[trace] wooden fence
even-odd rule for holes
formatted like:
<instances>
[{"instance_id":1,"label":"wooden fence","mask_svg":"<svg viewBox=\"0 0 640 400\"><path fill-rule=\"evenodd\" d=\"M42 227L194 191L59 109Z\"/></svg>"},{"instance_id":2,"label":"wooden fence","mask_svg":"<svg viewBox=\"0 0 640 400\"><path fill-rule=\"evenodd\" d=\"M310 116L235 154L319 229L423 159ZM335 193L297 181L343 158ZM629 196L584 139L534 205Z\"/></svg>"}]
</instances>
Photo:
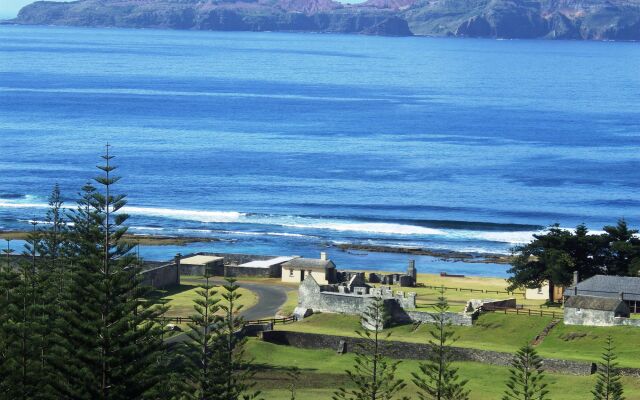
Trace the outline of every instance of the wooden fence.
<instances>
[{"instance_id":1,"label":"wooden fence","mask_svg":"<svg viewBox=\"0 0 640 400\"><path fill-rule=\"evenodd\" d=\"M285 324L294 322L297 320L295 316L289 316L291 317L279 318L272 318L255 320L251 320L243 321L243 325L256 325L261 324L270 323L274 325L279 324ZM189 317L169 317L158 319L165 325L170 323L177 324L181 324L186 323L193 322L193 319Z\"/></svg>"},{"instance_id":2,"label":"wooden fence","mask_svg":"<svg viewBox=\"0 0 640 400\"><path fill-rule=\"evenodd\" d=\"M504 294L513 295L524 296L525 292L496 291L498 290L475 289L471 288L462 288L454 287L438 286L424 285L420 288L424 288L436 290L441 288L445 290L445 291L449 290L461 292L479 293L494 294Z\"/></svg>"},{"instance_id":3,"label":"wooden fence","mask_svg":"<svg viewBox=\"0 0 640 400\"><path fill-rule=\"evenodd\" d=\"M539 310L524 308L510 308L492 307L488 307L484 306L482 311L489 312L494 312L499 313L520 315L531 316L539 316L541 317L546 316L550 316L553 318L562 318L564 314L563 312L550 311L546 310L539 309Z\"/></svg>"}]
</instances>

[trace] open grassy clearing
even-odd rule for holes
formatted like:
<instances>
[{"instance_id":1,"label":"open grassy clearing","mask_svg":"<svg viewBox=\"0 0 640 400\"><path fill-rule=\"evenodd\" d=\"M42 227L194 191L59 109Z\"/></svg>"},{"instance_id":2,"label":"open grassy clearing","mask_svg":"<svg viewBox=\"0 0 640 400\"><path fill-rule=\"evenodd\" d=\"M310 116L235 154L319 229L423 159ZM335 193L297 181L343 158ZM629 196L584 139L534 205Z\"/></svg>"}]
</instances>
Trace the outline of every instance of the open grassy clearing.
<instances>
[{"instance_id":1,"label":"open grassy clearing","mask_svg":"<svg viewBox=\"0 0 640 400\"><path fill-rule=\"evenodd\" d=\"M631 326L611 327L600 327L570 326L559 323L550 333L538 349L542 356L555 358L587 361L591 362L598 360L603 350L604 341L608 335L612 336L620 365L627 367L640 368L640 328Z\"/></svg>"},{"instance_id":2,"label":"open grassy clearing","mask_svg":"<svg viewBox=\"0 0 640 400\"><path fill-rule=\"evenodd\" d=\"M467 301L471 299L499 299L516 298L519 305L523 305L526 308L538 308L545 302L542 300L526 300L522 294L523 290L519 290L514 294L506 293L508 284L505 279L499 278L473 277L442 277L436 274L418 274L418 283L427 286L451 288L456 288L460 290L448 289L444 292L451 306L451 311L455 312L462 311ZM428 308L428 306L436 302L439 295L439 289L435 288L420 287L403 289L408 292L416 292L417 296L417 305L421 308Z\"/></svg>"},{"instance_id":3,"label":"open grassy clearing","mask_svg":"<svg viewBox=\"0 0 640 400\"><path fill-rule=\"evenodd\" d=\"M537 349L543 357L592 362L599 360L602 346L607 335L611 334L618 349L619 361L622 366L640 368L640 329L633 327L611 327L601 328L574 326L566 326L561 322L550 333L544 341ZM458 337L455 346L513 353L524 344L532 341L551 321L551 317L515 315L506 315L498 313L488 313L480 316L473 327L452 327ZM303 332L357 337L355 330L360 328L358 317L326 313L315 315L293 324L276 326L276 329ZM423 343L428 341L429 325L421 325L417 329L411 324L392 327L386 330L392 334L390 340Z\"/></svg>"},{"instance_id":4,"label":"open grassy clearing","mask_svg":"<svg viewBox=\"0 0 640 400\"><path fill-rule=\"evenodd\" d=\"M531 341L551 321L550 317L532 317L507 315L495 313L482 315L473 327L452 327L455 331L458 338L455 346L507 352L513 352L526 343ZM293 324L277 326L276 329L312 333L321 333L326 334L357 337L355 330L360 328L359 317L353 316L324 313L326 314L317 314ZM385 332L391 332L390 340L421 343L426 343L430 337L428 333L429 325L423 324L416 329L413 325L407 324L388 328Z\"/></svg>"},{"instance_id":5,"label":"open grassy clearing","mask_svg":"<svg viewBox=\"0 0 640 400\"><path fill-rule=\"evenodd\" d=\"M168 317L188 317L195 313L193 300L198 297L197 292L200 286L202 279L193 281L182 279L180 286L175 287L165 290L157 290L153 292L149 298L156 303L167 305L170 307L166 315ZM241 296L238 305L242 305L245 310L257 303L257 298L255 294L249 290L241 288L237 290ZM220 286L215 286L218 293L218 299L225 289Z\"/></svg>"},{"instance_id":6,"label":"open grassy clearing","mask_svg":"<svg viewBox=\"0 0 640 400\"><path fill-rule=\"evenodd\" d=\"M335 389L341 385L350 385L343 371L353 366L353 354L339 355L330 350L309 350L275 345L252 339L247 344L248 354L262 367L257 377L258 388L262 390L265 398L276 400L283 400L291 398L285 388L290 382L285 372L288 368L297 367L301 369L302 375L297 383L298 391L298 398L308 400L328 400ZM460 375L469 380L468 388L472 391L471 400L494 400L501 397L508 374L508 368L466 362L457 364L460 368ZM595 376L585 377L555 374L548 374L552 399L579 400L590 398L590 392L595 380ZM631 378L623 378L627 399L640 399L640 380ZM400 366L398 376L410 382L410 372L418 370L418 361L406 360ZM415 398L415 388L411 382L403 393L411 398Z\"/></svg>"}]
</instances>

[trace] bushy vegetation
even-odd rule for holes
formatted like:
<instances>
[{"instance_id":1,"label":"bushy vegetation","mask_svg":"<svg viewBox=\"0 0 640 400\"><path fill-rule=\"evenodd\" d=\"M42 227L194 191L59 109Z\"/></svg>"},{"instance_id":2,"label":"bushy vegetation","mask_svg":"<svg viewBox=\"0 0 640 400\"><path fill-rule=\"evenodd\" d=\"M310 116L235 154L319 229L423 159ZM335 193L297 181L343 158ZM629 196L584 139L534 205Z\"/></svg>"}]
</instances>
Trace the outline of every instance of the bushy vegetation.
<instances>
[{"instance_id":1,"label":"bushy vegetation","mask_svg":"<svg viewBox=\"0 0 640 400\"><path fill-rule=\"evenodd\" d=\"M591 234L585 225L578 225L574 231L563 229L556 225L551 226L546 233L534 235L534 240L527 244L515 247L512 267L508 272L512 275L508 280L510 284L510 290L541 287L546 282L550 282L550 292L554 285L567 286L571 284L574 271L578 272L580 279L586 279L597 274L627 276L637 276L640 271L640 239L636 235L638 231L629 227L624 219L620 219L616 225L605 226L602 234Z\"/></svg>"},{"instance_id":2,"label":"bushy vegetation","mask_svg":"<svg viewBox=\"0 0 640 400\"><path fill-rule=\"evenodd\" d=\"M168 307L147 299L151 289L142 285L140 274L141 263L132 251L133 244L125 239L127 215L121 211L126 204L126 196L114 193L114 185L118 182L108 145L99 176L82 187L75 210L68 211L63 206L59 189L53 189L44 227L33 227L21 258L7 257L0 271L0 399L189 399L228 400L257 398L257 392L251 390L251 369L243 354L245 339L236 332L243 326L238 314L241 309L239 287L229 280L217 298L211 297L213 290L207 286L199 291L190 338L170 348L165 340L167 333L162 321Z\"/></svg>"}]
</instances>

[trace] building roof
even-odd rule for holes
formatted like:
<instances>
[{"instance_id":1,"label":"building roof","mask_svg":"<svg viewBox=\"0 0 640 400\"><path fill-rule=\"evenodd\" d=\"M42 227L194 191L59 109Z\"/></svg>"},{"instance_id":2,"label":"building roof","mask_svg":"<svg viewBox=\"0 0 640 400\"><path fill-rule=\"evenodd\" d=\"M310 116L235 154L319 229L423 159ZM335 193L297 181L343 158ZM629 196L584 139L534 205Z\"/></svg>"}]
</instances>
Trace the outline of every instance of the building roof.
<instances>
[{"instance_id":1,"label":"building roof","mask_svg":"<svg viewBox=\"0 0 640 400\"><path fill-rule=\"evenodd\" d=\"M296 258L283 264L283 267L293 269L318 270L322 270L323 271L330 268L335 268L335 264L330 260L317 259L305 258Z\"/></svg>"},{"instance_id":2,"label":"building roof","mask_svg":"<svg viewBox=\"0 0 640 400\"><path fill-rule=\"evenodd\" d=\"M564 304L565 309L568 308L576 308L596 310L607 311L616 311L620 306L628 308L626 304L622 300L618 299L602 297L586 296L579 295L570 297Z\"/></svg>"},{"instance_id":3,"label":"building roof","mask_svg":"<svg viewBox=\"0 0 640 400\"><path fill-rule=\"evenodd\" d=\"M180 261L181 264L194 265L206 265L212 262L214 262L225 259L223 257L211 256L201 255L197 255L195 256L194 256L182 259Z\"/></svg>"},{"instance_id":4,"label":"building roof","mask_svg":"<svg viewBox=\"0 0 640 400\"><path fill-rule=\"evenodd\" d=\"M296 258L297 257L285 256L281 256L283 257L278 257L266 260L257 260L242 264L237 267L250 268L267 268L288 262Z\"/></svg>"},{"instance_id":5,"label":"building roof","mask_svg":"<svg viewBox=\"0 0 640 400\"><path fill-rule=\"evenodd\" d=\"M624 300L633 301L640 301L640 277L627 277L617 276L597 275L578 283L577 288L578 295L593 296L618 299L620 293L624 293ZM575 296L574 286L566 289L564 293L565 296Z\"/></svg>"}]
</instances>

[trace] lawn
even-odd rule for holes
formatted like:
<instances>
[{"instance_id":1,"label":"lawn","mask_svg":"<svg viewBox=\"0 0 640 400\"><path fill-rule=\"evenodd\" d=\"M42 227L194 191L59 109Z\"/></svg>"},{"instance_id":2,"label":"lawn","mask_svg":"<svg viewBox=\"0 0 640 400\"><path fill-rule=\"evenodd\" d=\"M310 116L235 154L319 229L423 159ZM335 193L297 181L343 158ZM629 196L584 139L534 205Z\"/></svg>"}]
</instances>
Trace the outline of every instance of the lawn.
<instances>
[{"instance_id":1,"label":"lawn","mask_svg":"<svg viewBox=\"0 0 640 400\"><path fill-rule=\"evenodd\" d=\"M166 315L168 317L188 317L194 313L193 302L198 296L197 291L203 279L181 279L181 285L165 290L156 290L148 297L153 301L159 304L164 304L170 307ZM237 290L241 297L237 305L241 305L246 309L256 304L257 298L255 294L249 290L241 288ZM220 286L214 287L218 292L218 298L224 289Z\"/></svg>"},{"instance_id":2,"label":"lawn","mask_svg":"<svg viewBox=\"0 0 640 400\"><path fill-rule=\"evenodd\" d=\"M263 397L272 400L287 400L291 398L286 388L291 382L286 373L287 369L294 367L300 368L302 373L297 383L297 398L307 400L329 400L334 390L341 386L351 386L343 371L353 366L353 355L339 355L330 350L311 350L280 346L251 339L247 345L248 353L261 368L257 378L257 387L263 391ZM469 381L468 387L471 391L471 400L494 400L500 398L509 372L507 368L468 362L455 364L460 368L460 375ZM579 400L590 398L590 391L596 378L554 374L547 374L552 399ZM398 376L409 383L403 394L415 399L415 387L410 381L411 372L418 371L419 362L407 360L400 365ZM640 379L624 378L625 394L629 400L640 398Z\"/></svg>"},{"instance_id":3,"label":"lawn","mask_svg":"<svg viewBox=\"0 0 640 400\"><path fill-rule=\"evenodd\" d=\"M631 326L609 327L568 326L561 323L552 330L538 349L541 354L546 357L591 361L599 359L607 336L611 336L615 346L620 366L640 368L640 328Z\"/></svg>"},{"instance_id":4,"label":"lawn","mask_svg":"<svg viewBox=\"0 0 640 400\"><path fill-rule=\"evenodd\" d=\"M451 311L457 312L462 310L469 299L499 299L516 298L519 305L522 305L527 308L538 308L545 302L542 300L530 300L524 299L523 291L519 290L514 293L506 293L508 284L505 279L497 278L473 277L444 277L434 274L418 274L418 283L428 287L405 288L404 290L408 292L416 292L417 296L417 303L419 307L425 307L436 302L439 295L439 287L446 287L445 296L449 302L451 307Z\"/></svg>"},{"instance_id":5,"label":"lawn","mask_svg":"<svg viewBox=\"0 0 640 400\"><path fill-rule=\"evenodd\" d=\"M606 327L600 328L576 326L568 326L560 322L537 348L543 357L592 362L599 359L602 346L607 335L611 334L618 349L619 361L622 366L640 368L640 329L635 327ZM513 353L524 344L532 341L551 321L551 317L545 317L494 313L482 314L472 327L452 326L458 339L454 346ZM277 329L301 332L316 333L345 336L358 336L354 331L360 328L358 317L336 314L320 313L293 324L277 326ZM401 325L387 329L391 334L390 340L423 343L427 343L429 325L422 325L415 329L413 325Z\"/></svg>"},{"instance_id":6,"label":"lawn","mask_svg":"<svg viewBox=\"0 0 640 400\"><path fill-rule=\"evenodd\" d=\"M532 317L493 313L481 315L473 327L464 327L458 326L452 327L458 337L455 345L461 347L477 348L496 351L513 352L526 343L531 341L551 321L551 317ZM354 331L360 328L358 317L345 315L323 313L325 314L316 314L294 324L280 326L276 329L313 333L319 333L346 336L358 336ZM429 325L423 324L416 329L412 324L390 327L387 331L391 333L390 340L422 343L426 343L429 337L428 333Z\"/></svg>"}]
</instances>

